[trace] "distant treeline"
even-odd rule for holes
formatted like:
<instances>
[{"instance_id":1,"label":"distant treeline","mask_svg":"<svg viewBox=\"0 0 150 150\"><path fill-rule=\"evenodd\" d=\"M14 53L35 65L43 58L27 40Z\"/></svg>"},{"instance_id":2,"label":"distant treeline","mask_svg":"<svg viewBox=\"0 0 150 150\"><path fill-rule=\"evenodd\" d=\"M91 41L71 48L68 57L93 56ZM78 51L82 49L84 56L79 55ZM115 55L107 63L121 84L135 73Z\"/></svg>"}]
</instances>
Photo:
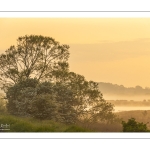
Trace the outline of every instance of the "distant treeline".
<instances>
[{"instance_id":1,"label":"distant treeline","mask_svg":"<svg viewBox=\"0 0 150 150\"><path fill-rule=\"evenodd\" d=\"M150 106L150 100L137 101L131 100L107 100L107 102L108 102L115 105L116 106Z\"/></svg>"},{"instance_id":2,"label":"distant treeline","mask_svg":"<svg viewBox=\"0 0 150 150\"><path fill-rule=\"evenodd\" d=\"M123 85L119 85L110 83L99 82L99 88L101 92L105 95L105 94L114 95L127 95L125 96L129 95L127 96L138 95L145 95L150 96L150 88L148 87L142 88L141 86L131 87L124 87Z\"/></svg>"}]
</instances>

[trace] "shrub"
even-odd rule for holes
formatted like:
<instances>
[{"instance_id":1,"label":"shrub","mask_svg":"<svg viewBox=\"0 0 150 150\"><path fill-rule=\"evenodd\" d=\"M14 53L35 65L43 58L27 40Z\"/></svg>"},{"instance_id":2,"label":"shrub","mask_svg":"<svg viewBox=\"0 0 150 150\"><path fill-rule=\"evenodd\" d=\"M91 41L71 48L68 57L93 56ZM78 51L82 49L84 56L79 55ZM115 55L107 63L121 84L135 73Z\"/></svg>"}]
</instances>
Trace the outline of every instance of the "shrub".
<instances>
[{"instance_id":1,"label":"shrub","mask_svg":"<svg viewBox=\"0 0 150 150\"><path fill-rule=\"evenodd\" d=\"M148 132L147 125L142 122L142 123L137 122L135 119L136 118L130 118L132 119L128 119L128 122L122 121L123 131L124 132Z\"/></svg>"}]
</instances>

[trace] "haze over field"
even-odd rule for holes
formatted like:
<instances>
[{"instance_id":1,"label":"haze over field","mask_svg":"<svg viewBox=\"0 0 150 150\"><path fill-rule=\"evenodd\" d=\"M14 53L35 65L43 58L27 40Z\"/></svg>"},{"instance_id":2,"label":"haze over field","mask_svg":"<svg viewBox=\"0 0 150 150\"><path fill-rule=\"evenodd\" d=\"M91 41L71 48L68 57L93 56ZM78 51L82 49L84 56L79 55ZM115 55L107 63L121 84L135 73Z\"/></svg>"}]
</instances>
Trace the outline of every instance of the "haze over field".
<instances>
[{"instance_id":1,"label":"haze over field","mask_svg":"<svg viewBox=\"0 0 150 150\"><path fill-rule=\"evenodd\" d=\"M137 101L150 100L150 88L146 87L147 88L142 88L141 86L131 87L124 87L123 85L119 85L110 83L99 82L99 88L101 92L102 92L105 99L108 100L133 100Z\"/></svg>"}]
</instances>

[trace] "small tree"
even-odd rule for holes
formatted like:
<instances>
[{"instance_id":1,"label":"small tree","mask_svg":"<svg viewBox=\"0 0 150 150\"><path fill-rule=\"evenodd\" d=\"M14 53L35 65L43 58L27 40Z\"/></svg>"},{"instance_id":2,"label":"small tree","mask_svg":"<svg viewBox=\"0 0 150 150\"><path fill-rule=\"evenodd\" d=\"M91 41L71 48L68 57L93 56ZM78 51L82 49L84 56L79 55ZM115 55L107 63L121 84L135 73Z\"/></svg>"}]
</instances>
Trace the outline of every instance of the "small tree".
<instances>
[{"instance_id":1,"label":"small tree","mask_svg":"<svg viewBox=\"0 0 150 150\"><path fill-rule=\"evenodd\" d=\"M130 118L132 119L128 119L128 122L122 121L123 131L124 132L147 132L148 131L147 126L147 125L142 122L143 123L136 122L135 118Z\"/></svg>"}]
</instances>

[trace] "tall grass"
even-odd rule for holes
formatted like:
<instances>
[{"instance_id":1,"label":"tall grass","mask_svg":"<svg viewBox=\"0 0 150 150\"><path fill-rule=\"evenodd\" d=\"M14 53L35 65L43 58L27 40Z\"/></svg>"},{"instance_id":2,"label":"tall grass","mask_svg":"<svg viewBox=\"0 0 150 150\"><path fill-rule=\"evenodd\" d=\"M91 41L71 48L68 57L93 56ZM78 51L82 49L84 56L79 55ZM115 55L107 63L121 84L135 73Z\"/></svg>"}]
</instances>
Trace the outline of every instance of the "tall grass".
<instances>
[{"instance_id":1,"label":"tall grass","mask_svg":"<svg viewBox=\"0 0 150 150\"><path fill-rule=\"evenodd\" d=\"M122 132L122 127L121 120L117 122L113 123L109 123L100 122L102 123L88 122L79 122L76 124L72 125L68 125L56 122L49 120L40 120L27 117L29 118L26 118L18 117L6 114L1 114L0 117L0 125L3 124L10 124L10 130L3 132ZM150 123L147 122L150 120L150 111L144 111L138 110L140 111L128 111L115 113L123 120L126 121L130 118L135 118L137 122L142 122L147 124L148 129L150 129ZM3 131L4 130L0 130L1 131Z\"/></svg>"},{"instance_id":2,"label":"tall grass","mask_svg":"<svg viewBox=\"0 0 150 150\"><path fill-rule=\"evenodd\" d=\"M43 120L45 121L39 120L38 120L31 118L24 118L8 115L0 115L0 124L10 124L10 130L6 132L64 132L62 131L66 130L67 126L63 124L54 122L49 120Z\"/></svg>"},{"instance_id":3,"label":"tall grass","mask_svg":"<svg viewBox=\"0 0 150 150\"><path fill-rule=\"evenodd\" d=\"M117 114L121 119L122 117L122 120L126 121L131 118L135 118L137 122L142 122L146 124L147 124L148 129L150 129L150 110L135 110L133 111L129 111L117 112Z\"/></svg>"},{"instance_id":4,"label":"tall grass","mask_svg":"<svg viewBox=\"0 0 150 150\"><path fill-rule=\"evenodd\" d=\"M82 122L78 123L75 125L68 125L56 122L49 120L39 120L31 118L25 118L13 116L12 115L2 114L4 115L0 115L0 125L3 124L10 124L10 130L4 132L121 132L122 130L121 124L119 123L105 124L107 123L94 123ZM0 131L2 131L1 129Z\"/></svg>"},{"instance_id":5,"label":"tall grass","mask_svg":"<svg viewBox=\"0 0 150 150\"><path fill-rule=\"evenodd\" d=\"M84 128L76 126L73 127L72 125L67 125L60 123L55 122L50 120L39 120L31 118L23 118L10 115L0 115L0 124L10 124L10 130L6 130L5 132L84 132L88 131L84 129Z\"/></svg>"}]
</instances>

